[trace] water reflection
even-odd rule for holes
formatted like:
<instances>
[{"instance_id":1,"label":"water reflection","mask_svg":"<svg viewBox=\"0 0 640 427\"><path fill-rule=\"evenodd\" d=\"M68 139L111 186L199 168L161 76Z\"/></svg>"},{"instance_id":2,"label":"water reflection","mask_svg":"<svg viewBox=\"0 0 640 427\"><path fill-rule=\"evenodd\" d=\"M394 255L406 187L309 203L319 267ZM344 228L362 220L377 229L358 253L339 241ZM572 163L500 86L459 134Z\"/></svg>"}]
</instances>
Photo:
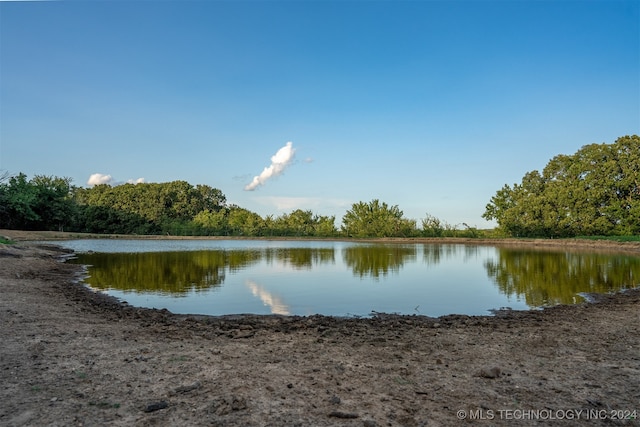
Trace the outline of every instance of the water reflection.
<instances>
[{"instance_id":1,"label":"water reflection","mask_svg":"<svg viewBox=\"0 0 640 427\"><path fill-rule=\"evenodd\" d=\"M177 296L183 295L192 290L202 290L218 286L223 283L225 279L227 266L234 266L239 269L241 263L244 267L252 261L245 256L240 260L220 252L203 251L196 252L121 253L97 253L80 255L75 262L89 264L90 284L94 287L100 289L116 289L126 291L167 293Z\"/></svg>"},{"instance_id":2,"label":"water reflection","mask_svg":"<svg viewBox=\"0 0 640 427\"><path fill-rule=\"evenodd\" d=\"M481 247L477 246L456 244L425 244L423 247L423 261L425 265L436 265L445 260L460 259L464 262L477 257L481 254Z\"/></svg>"},{"instance_id":3,"label":"water reflection","mask_svg":"<svg viewBox=\"0 0 640 427\"><path fill-rule=\"evenodd\" d=\"M312 265L331 264L335 263L335 250L332 248L265 248L263 255L267 263L271 264L275 261L284 265L288 265L297 269L311 269Z\"/></svg>"},{"instance_id":4,"label":"water reflection","mask_svg":"<svg viewBox=\"0 0 640 427\"><path fill-rule=\"evenodd\" d=\"M265 305L269 307L272 314L287 315L291 315L288 305L284 303L280 297L269 292L265 288L254 281L249 279L247 279L245 283L251 291L253 295L259 298Z\"/></svg>"},{"instance_id":5,"label":"water reflection","mask_svg":"<svg viewBox=\"0 0 640 427\"><path fill-rule=\"evenodd\" d=\"M316 313L342 315L349 314L367 315L373 310L412 314L419 305L421 314L433 315L452 314L483 314L489 309L510 306L516 309L574 303L581 300L580 293L605 293L640 286L640 258L636 256L574 252L557 252L449 244L423 244L407 245L330 242L216 242L216 247L204 250L204 242L194 242L191 250L188 242L183 242L184 250L167 250L167 242L157 241L158 251L126 253L116 252L82 253L72 262L90 265L88 283L94 288L111 291L120 297L125 294L128 301L145 299L140 304L162 304L170 309L176 307L164 301L171 298L184 300L182 312L199 312L207 314L227 314L268 309L270 313L286 315ZM392 286L373 286L378 282L389 282ZM113 241L114 248L121 242Z\"/></svg>"},{"instance_id":6,"label":"water reflection","mask_svg":"<svg viewBox=\"0 0 640 427\"><path fill-rule=\"evenodd\" d=\"M566 253L508 249L498 249L498 259L486 260L485 265L488 276L494 280L501 292L509 296L523 297L529 307L538 307L559 304L571 304L582 300L579 293L606 293L639 286L640 276L640 258L634 257L587 253Z\"/></svg>"},{"instance_id":7,"label":"water reflection","mask_svg":"<svg viewBox=\"0 0 640 427\"><path fill-rule=\"evenodd\" d=\"M391 272L398 273L403 265L408 262L415 262L417 257L417 245L408 246L400 245L376 245L374 246L354 246L343 249L343 257L346 265L352 269L353 274L361 278L368 276L375 278L382 276L386 276Z\"/></svg>"}]
</instances>

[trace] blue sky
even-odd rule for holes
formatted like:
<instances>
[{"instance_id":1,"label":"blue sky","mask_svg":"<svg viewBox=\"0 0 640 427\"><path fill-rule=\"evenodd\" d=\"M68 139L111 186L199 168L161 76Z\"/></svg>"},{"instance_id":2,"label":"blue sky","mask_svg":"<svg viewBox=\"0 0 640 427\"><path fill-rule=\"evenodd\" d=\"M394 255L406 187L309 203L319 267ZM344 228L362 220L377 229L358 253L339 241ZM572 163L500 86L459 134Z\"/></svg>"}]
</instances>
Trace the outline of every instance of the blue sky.
<instances>
[{"instance_id":1,"label":"blue sky","mask_svg":"<svg viewBox=\"0 0 640 427\"><path fill-rule=\"evenodd\" d=\"M264 215L280 215L298 208L336 217L336 225L353 203L378 199L403 210L406 217L419 220L429 213L453 225L492 226L480 217L491 197L505 184L518 183L526 172L542 168L557 154L571 154L589 143L611 143L619 136L640 133L640 1L484 1L272 1L0 2L0 171L72 177L74 185L86 186L91 174L111 175L113 184L142 178L147 182L185 181L220 188L230 202ZM288 141L295 155L279 176L273 176L251 191L244 190Z\"/></svg>"}]
</instances>

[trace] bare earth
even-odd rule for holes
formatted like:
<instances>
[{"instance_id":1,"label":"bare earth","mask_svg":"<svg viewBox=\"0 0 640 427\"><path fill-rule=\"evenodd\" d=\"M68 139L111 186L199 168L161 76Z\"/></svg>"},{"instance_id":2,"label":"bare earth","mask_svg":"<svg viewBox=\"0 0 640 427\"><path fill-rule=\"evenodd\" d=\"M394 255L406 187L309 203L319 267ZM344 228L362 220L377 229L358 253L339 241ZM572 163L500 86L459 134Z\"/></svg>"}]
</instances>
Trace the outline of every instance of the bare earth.
<instances>
[{"instance_id":1,"label":"bare earth","mask_svg":"<svg viewBox=\"0 0 640 427\"><path fill-rule=\"evenodd\" d=\"M438 318L386 315L365 319L343 319L318 316L308 317L246 316L226 317L178 316L166 311L132 308L75 283L81 267L60 262L63 251L55 247L23 242L16 245L0 245L0 426L178 426L411 426L488 425L640 425L640 289L604 297L593 303L522 312L501 312L494 316L475 317L454 315ZM640 244L613 244L604 249L640 253ZM0 234L19 239L40 239L43 235L0 230ZM552 244L597 247L598 243L570 241ZM529 241L538 246L552 243Z\"/></svg>"}]
</instances>

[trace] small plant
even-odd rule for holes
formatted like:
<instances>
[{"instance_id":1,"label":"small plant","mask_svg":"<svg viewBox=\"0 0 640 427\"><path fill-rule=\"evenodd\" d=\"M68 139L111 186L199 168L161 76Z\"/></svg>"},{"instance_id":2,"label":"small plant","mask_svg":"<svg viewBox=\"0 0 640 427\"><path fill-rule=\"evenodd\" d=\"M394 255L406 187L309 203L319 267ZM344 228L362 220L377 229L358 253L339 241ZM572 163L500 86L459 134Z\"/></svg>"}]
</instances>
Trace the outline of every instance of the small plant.
<instances>
[{"instance_id":1,"label":"small plant","mask_svg":"<svg viewBox=\"0 0 640 427\"><path fill-rule=\"evenodd\" d=\"M190 359L186 356L182 355L180 356L176 356L169 358L169 362L183 362L188 360Z\"/></svg>"},{"instance_id":2,"label":"small plant","mask_svg":"<svg viewBox=\"0 0 640 427\"><path fill-rule=\"evenodd\" d=\"M15 242L3 236L0 236L0 244L14 244Z\"/></svg>"},{"instance_id":3,"label":"small plant","mask_svg":"<svg viewBox=\"0 0 640 427\"><path fill-rule=\"evenodd\" d=\"M395 382L398 384L403 385L413 384L412 381L401 376L399 376L395 378Z\"/></svg>"},{"instance_id":4,"label":"small plant","mask_svg":"<svg viewBox=\"0 0 640 427\"><path fill-rule=\"evenodd\" d=\"M89 404L91 406L95 406L101 409L117 409L120 407L120 403L113 403L106 401L102 401L98 402L90 401Z\"/></svg>"}]
</instances>

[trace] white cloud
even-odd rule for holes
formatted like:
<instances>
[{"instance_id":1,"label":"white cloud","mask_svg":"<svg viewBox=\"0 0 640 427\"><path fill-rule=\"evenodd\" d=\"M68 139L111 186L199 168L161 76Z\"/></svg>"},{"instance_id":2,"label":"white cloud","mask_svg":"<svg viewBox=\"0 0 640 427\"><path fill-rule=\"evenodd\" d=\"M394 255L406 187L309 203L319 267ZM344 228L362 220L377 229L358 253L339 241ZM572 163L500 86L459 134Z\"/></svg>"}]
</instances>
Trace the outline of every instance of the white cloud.
<instances>
[{"instance_id":1,"label":"white cloud","mask_svg":"<svg viewBox=\"0 0 640 427\"><path fill-rule=\"evenodd\" d=\"M270 178L282 174L286 167L290 165L293 159L296 150L292 147L292 142L287 142L284 146L277 151L275 155L271 157L271 166L265 167L261 174L254 177L251 183L250 183L244 187L244 191L253 191L258 187L265 184Z\"/></svg>"},{"instance_id":2,"label":"white cloud","mask_svg":"<svg viewBox=\"0 0 640 427\"><path fill-rule=\"evenodd\" d=\"M113 177L110 175L103 174L99 173L93 173L89 178L87 182L87 185L92 186L103 184L109 184L113 183Z\"/></svg>"},{"instance_id":3,"label":"white cloud","mask_svg":"<svg viewBox=\"0 0 640 427\"><path fill-rule=\"evenodd\" d=\"M88 182L87 180L87 185L92 186L103 184L107 184L113 186L121 185L125 182L120 181L116 181L112 176L108 174L95 173L90 176ZM144 183L146 182L145 178L140 178L127 180L126 183L135 184Z\"/></svg>"}]
</instances>

